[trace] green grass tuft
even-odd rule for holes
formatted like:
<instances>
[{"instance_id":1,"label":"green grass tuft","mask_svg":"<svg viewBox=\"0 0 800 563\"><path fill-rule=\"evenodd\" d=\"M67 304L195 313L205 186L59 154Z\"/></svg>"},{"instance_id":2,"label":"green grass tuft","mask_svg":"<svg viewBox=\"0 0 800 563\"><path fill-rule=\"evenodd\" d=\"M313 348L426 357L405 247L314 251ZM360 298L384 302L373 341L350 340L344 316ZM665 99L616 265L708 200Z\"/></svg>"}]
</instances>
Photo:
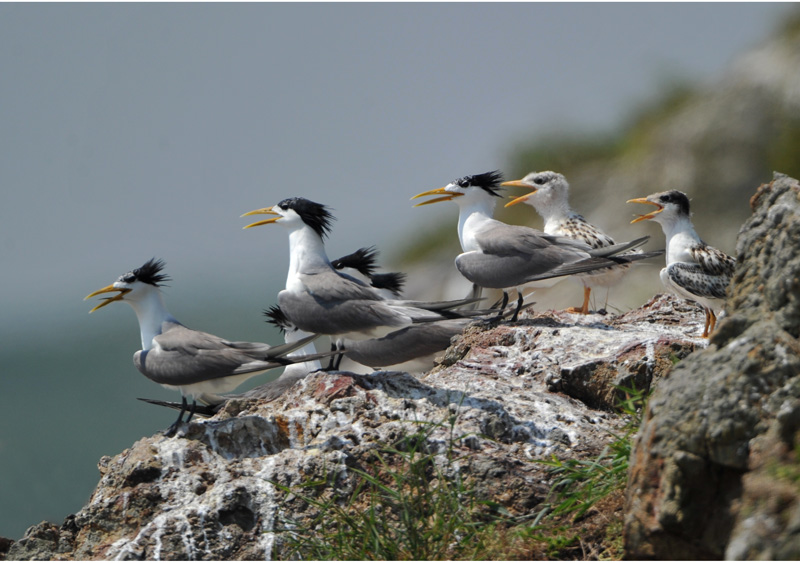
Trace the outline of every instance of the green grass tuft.
<instances>
[{"instance_id":1,"label":"green grass tuft","mask_svg":"<svg viewBox=\"0 0 800 563\"><path fill-rule=\"evenodd\" d=\"M453 446L465 437L452 435L455 420L453 416L450 421L450 437L443 453L429 451L431 433L442 424L420 423L420 430L392 445L375 449L368 467L347 469L356 477L356 484L351 494L345 495L334 492L326 499L313 495L313 490L326 481L309 482L292 489L276 483L278 488L299 498L314 508L318 515L307 523L284 519L280 530L286 551L294 558L320 560L400 560L485 559L495 538L494 529L510 521L510 516L500 504L478 498L473 481L461 477L456 464L464 459L457 456Z\"/></svg>"}]
</instances>

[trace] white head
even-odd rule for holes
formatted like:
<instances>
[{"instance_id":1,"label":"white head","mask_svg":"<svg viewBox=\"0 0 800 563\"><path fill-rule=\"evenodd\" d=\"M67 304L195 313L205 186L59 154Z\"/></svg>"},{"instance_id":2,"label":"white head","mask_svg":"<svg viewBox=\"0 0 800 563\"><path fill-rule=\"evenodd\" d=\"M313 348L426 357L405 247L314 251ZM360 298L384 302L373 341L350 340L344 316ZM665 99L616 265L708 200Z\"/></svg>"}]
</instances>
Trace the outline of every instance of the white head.
<instances>
[{"instance_id":1,"label":"white head","mask_svg":"<svg viewBox=\"0 0 800 563\"><path fill-rule=\"evenodd\" d=\"M102 302L93 308L90 313L115 301L126 301L136 310L137 305L160 295L159 287L171 279L165 274L161 273L165 265L164 261L153 258L140 267L120 276L114 283L92 293L88 295L86 299L105 293L116 293L116 295L103 298Z\"/></svg>"},{"instance_id":2,"label":"white head","mask_svg":"<svg viewBox=\"0 0 800 563\"><path fill-rule=\"evenodd\" d=\"M645 220L652 220L661 224L665 231L669 230L671 226L684 221L690 221L690 211L689 198L682 192L675 190L652 194L644 198L631 199L626 203L640 203L655 206L657 209L649 213L637 217L630 223L636 223Z\"/></svg>"},{"instance_id":3,"label":"white head","mask_svg":"<svg viewBox=\"0 0 800 563\"><path fill-rule=\"evenodd\" d=\"M460 206L469 205L479 202L489 202L493 207L496 198L501 197L497 189L500 185L502 176L499 170L480 174L466 176L456 179L444 187L432 190L415 195L411 199L432 195L442 196L415 205L415 207L445 201L453 200Z\"/></svg>"},{"instance_id":4,"label":"white head","mask_svg":"<svg viewBox=\"0 0 800 563\"><path fill-rule=\"evenodd\" d=\"M569 192L569 185L566 179L562 174L552 171L530 172L520 180L505 182L501 185L512 187L520 187L532 190L527 194L513 199L504 206L507 207L521 203L527 204L535 208L540 215L546 217L557 211L563 211L569 208L568 200Z\"/></svg>"},{"instance_id":5,"label":"white head","mask_svg":"<svg viewBox=\"0 0 800 563\"><path fill-rule=\"evenodd\" d=\"M310 227L323 240L329 232L334 218L326 206L301 197L285 199L271 207L254 210L242 215L241 217L260 214L272 215L273 217L247 225L244 229L267 224L276 223L292 229L298 228L304 225Z\"/></svg>"}]
</instances>

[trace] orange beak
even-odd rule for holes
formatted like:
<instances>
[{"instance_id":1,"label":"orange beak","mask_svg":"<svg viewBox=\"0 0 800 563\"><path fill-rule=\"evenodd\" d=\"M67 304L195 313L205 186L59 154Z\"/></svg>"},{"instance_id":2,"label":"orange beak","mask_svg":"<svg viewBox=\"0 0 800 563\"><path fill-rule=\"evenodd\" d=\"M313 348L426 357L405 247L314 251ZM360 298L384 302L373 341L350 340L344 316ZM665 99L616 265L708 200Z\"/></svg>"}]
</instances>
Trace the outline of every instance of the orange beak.
<instances>
[{"instance_id":1,"label":"orange beak","mask_svg":"<svg viewBox=\"0 0 800 563\"><path fill-rule=\"evenodd\" d=\"M263 208L254 210L241 215L241 217L263 214L270 215L274 215L274 217L260 221L254 222L242 228L247 229L254 227L272 223L278 221L281 217L278 213L273 210L273 207Z\"/></svg>"},{"instance_id":2,"label":"orange beak","mask_svg":"<svg viewBox=\"0 0 800 563\"><path fill-rule=\"evenodd\" d=\"M649 200L645 198L637 198L626 201L626 203L638 203L652 205L658 208L648 214L640 215L630 222L631 224L646 220L652 219L654 216L663 211L664 207L660 204Z\"/></svg>"}]
</instances>

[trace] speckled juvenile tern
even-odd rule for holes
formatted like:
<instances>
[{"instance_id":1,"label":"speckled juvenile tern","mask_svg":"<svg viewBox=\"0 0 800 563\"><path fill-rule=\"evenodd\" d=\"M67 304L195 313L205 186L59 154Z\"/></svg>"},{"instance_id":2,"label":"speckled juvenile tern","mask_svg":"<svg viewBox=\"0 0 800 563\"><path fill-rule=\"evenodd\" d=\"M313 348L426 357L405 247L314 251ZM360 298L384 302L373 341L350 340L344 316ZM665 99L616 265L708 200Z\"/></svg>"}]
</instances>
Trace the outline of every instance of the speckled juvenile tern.
<instances>
[{"instance_id":1,"label":"speckled juvenile tern","mask_svg":"<svg viewBox=\"0 0 800 563\"><path fill-rule=\"evenodd\" d=\"M243 215L267 214L270 218L247 225L245 229L273 223L284 226L289 232L290 260L285 289L278 293L278 305L292 324L309 333L329 335L340 343L345 339L356 340L379 338L409 325L463 316L448 310L473 301L467 300L444 302L422 302L384 298L376 289L354 278L336 271L327 256L324 247L324 237L328 234L333 217L325 206L300 197L286 199L271 207L254 210Z\"/></svg>"},{"instance_id":2,"label":"speckled juvenile tern","mask_svg":"<svg viewBox=\"0 0 800 563\"><path fill-rule=\"evenodd\" d=\"M442 196L417 204L419 206L444 201L454 201L459 207L458 235L463 252L455 258L456 267L463 276L477 286L504 290L504 303L508 299L507 288L517 288L519 294L516 311L511 320L516 321L523 299L519 287L530 282L582 273L631 261L629 257L620 253L643 244L650 237L645 237L626 243L595 249L582 242L559 236L549 235L528 227L509 225L492 218L501 177L498 170L457 179L444 187L417 194L412 199L435 195Z\"/></svg>"},{"instance_id":3,"label":"speckled juvenile tern","mask_svg":"<svg viewBox=\"0 0 800 563\"><path fill-rule=\"evenodd\" d=\"M286 355L312 341L317 335L311 335L294 342L276 346L261 343L228 341L216 336L185 327L172 316L165 306L160 286L170 278L162 273L164 261L151 259L142 266L122 275L113 283L88 295L86 299L106 293L116 293L111 297L106 297L91 312L117 301L127 302L136 313L140 326L142 349L134 354L134 364L142 374L165 387L179 390L182 395L182 408L177 420L166 432L170 436L177 430L188 407L187 396L193 399L186 422L190 420L196 407L196 397L205 394L217 394L231 391L249 378L274 368L311 358L287 358ZM326 353L315 357L331 355Z\"/></svg>"},{"instance_id":4,"label":"speckled juvenile tern","mask_svg":"<svg viewBox=\"0 0 800 563\"><path fill-rule=\"evenodd\" d=\"M653 205L658 209L634 219L631 223L647 220L653 220L661 225L666 238L666 267L661 270L660 278L664 286L670 291L681 297L698 303L703 307L705 314L705 324L702 336L706 338L714 329L717 319L714 309L719 309L723 307L727 289L735 268L736 260L723 252L704 243L696 232L690 217L690 206L688 197L680 191L674 190L652 194L646 197L628 200L628 203L637 203Z\"/></svg>"},{"instance_id":5,"label":"speckled juvenile tern","mask_svg":"<svg viewBox=\"0 0 800 563\"><path fill-rule=\"evenodd\" d=\"M506 204L506 208L521 203L532 206L544 220L544 232L551 235L561 236L584 242L594 249L606 247L616 244L612 238L572 209L569 203L569 184L562 174L550 171L528 173L522 180L503 182L501 186L523 187L531 192L515 199ZM573 310L582 314L589 314L590 293L593 287L610 287L618 283L633 265L629 262L575 276L584 285L584 296L582 306ZM662 255L663 251L644 252L637 249L623 254L633 259L639 260Z\"/></svg>"}]
</instances>

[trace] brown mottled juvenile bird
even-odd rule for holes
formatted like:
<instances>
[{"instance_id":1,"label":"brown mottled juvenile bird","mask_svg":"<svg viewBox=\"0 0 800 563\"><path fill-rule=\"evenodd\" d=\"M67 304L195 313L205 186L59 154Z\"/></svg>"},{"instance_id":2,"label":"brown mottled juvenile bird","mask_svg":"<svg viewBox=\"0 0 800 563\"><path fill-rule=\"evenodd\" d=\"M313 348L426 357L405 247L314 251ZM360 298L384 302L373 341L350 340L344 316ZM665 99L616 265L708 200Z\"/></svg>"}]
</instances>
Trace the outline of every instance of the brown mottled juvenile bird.
<instances>
[{"instance_id":1,"label":"brown mottled juvenile bird","mask_svg":"<svg viewBox=\"0 0 800 563\"><path fill-rule=\"evenodd\" d=\"M544 232L551 235L561 236L584 242L595 250L616 244L614 240L571 208L568 201L569 185L565 177L560 173L548 171L530 173L520 180L502 183L503 186L523 187L532 191L507 203L506 207L522 203L532 206L544 220ZM584 289L583 305L572 310L585 314L589 314L589 299L593 287L610 287L618 283L630 269L632 262L626 262L574 276L583 283ZM653 251L644 253L637 249L621 254L620 256L634 255L637 260L660 255L664 251Z\"/></svg>"},{"instance_id":2,"label":"brown mottled juvenile bird","mask_svg":"<svg viewBox=\"0 0 800 563\"><path fill-rule=\"evenodd\" d=\"M627 202L654 205L657 209L647 214L641 215L631 222L635 223L644 220L652 220L660 223L665 234L667 247L666 267L661 270L660 277L663 284L666 288L681 297L699 303L704 309L706 317L703 338L708 337L715 327L716 317L714 310L722 308L726 294L736 263L735 259L721 251L704 243L697 234L690 218L689 200L685 193L675 190L652 194L644 198L631 199Z\"/></svg>"}]
</instances>

